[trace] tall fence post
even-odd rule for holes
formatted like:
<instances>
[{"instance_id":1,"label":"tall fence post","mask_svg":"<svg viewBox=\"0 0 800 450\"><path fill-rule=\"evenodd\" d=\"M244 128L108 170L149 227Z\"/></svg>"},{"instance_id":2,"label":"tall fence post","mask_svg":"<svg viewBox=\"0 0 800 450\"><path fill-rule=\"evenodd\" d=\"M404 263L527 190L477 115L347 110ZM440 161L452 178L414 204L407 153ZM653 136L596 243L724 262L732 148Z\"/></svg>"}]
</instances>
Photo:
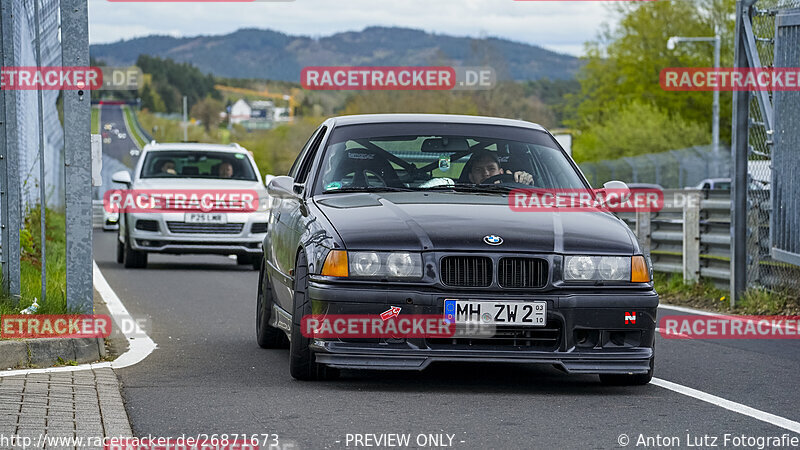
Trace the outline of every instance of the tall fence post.
<instances>
[{"instance_id":1,"label":"tall fence post","mask_svg":"<svg viewBox=\"0 0 800 450\"><path fill-rule=\"evenodd\" d=\"M68 305L89 313L93 312L92 219L91 141L91 104L90 91L85 89L76 91L63 91L64 129L64 156L66 187L65 191L66 239L66 293ZM88 19L87 0L61 0L60 4L63 66L89 66Z\"/></svg>"},{"instance_id":2,"label":"tall fence post","mask_svg":"<svg viewBox=\"0 0 800 450\"><path fill-rule=\"evenodd\" d=\"M684 282L689 283L695 283L699 280L700 266L699 262L700 250L700 196L696 193L692 193L687 196L683 209L683 235L682 252L683 256L682 260L683 278Z\"/></svg>"},{"instance_id":3,"label":"tall fence post","mask_svg":"<svg viewBox=\"0 0 800 450\"><path fill-rule=\"evenodd\" d=\"M2 291L17 301L21 292L20 263L20 233L21 217L19 155L19 143L17 137L17 128L14 122L17 116L17 90L0 90L0 175L3 179L0 183L0 236L2 248ZM16 66L14 28L14 0L0 0L0 62L3 67Z\"/></svg>"},{"instance_id":4,"label":"tall fence post","mask_svg":"<svg viewBox=\"0 0 800 450\"><path fill-rule=\"evenodd\" d=\"M650 211L636 211L636 235L643 254L649 256L651 248L651 215Z\"/></svg>"},{"instance_id":5,"label":"tall fence post","mask_svg":"<svg viewBox=\"0 0 800 450\"><path fill-rule=\"evenodd\" d=\"M748 178L748 141L750 122L749 109L752 95L747 91L735 91L733 95L732 166L731 229L731 253L730 306L735 307L736 302L745 291L747 283L747 213L748 209L747 200ZM734 68L749 68L747 43L745 32L745 21L750 20L750 9L756 0L737 0L736 10L735 55Z\"/></svg>"}]
</instances>

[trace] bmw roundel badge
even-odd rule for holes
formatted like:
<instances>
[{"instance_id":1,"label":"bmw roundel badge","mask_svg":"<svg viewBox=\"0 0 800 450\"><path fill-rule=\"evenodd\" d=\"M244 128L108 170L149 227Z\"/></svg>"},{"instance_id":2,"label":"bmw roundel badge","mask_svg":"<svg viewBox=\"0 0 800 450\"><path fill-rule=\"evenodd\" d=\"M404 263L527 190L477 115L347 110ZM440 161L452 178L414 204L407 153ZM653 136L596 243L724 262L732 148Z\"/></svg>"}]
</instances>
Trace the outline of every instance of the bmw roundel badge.
<instances>
[{"instance_id":1,"label":"bmw roundel badge","mask_svg":"<svg viewBox=\"0 0 800 450\"><path fill-rule=\"evenodd\" d=\"M488 235L483 238L483 239L486 244L495 246L500 245L503 243L503 239L499 236L495 235Z\"/></svg>"}]
</instances>

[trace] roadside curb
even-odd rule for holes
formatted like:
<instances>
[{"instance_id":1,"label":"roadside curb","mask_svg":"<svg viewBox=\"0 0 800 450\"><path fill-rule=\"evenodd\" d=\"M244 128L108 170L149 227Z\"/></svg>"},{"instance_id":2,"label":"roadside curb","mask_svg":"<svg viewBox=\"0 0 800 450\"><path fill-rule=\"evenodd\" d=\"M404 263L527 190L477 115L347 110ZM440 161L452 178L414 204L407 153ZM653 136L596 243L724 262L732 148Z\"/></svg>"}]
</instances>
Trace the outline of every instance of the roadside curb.
<instances>
[{"instance_id":1,"label":"roadside curb","mask_svg":"<svg viewBox=\"0 0 800 450\"><path fill-rule=\"evenodd\" d=\"M42 367L51 367L55 365L73 361L79 364L93 362L106 358L105 340L101 338L43 338L20 340L0 341L0 370L17 368Z\"/></svg>"}]
</instances>

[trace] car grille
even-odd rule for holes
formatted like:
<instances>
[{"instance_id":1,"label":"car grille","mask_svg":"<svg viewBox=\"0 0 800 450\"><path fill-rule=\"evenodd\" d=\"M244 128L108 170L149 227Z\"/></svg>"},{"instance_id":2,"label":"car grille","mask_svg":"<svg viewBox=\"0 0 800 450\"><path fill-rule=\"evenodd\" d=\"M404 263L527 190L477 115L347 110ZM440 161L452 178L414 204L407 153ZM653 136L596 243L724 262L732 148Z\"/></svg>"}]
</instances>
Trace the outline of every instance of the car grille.
<instances>
[{"instance_id":1,"label":"car grille","mask_svg":"<svg viewBox=\"0 0 800 450\"><path fill-rule=\"evenodd\" d=\"M153 220L137 220L136 222L135 229L145 231L155 232L159 231L159 226L157 221Z\"/></svg>"},{"instance_id":2,"label":"car grille","mask_svg":"<svg viewBox=\"0 0 800 450\"><path fill-rule=\"evenodd\" d=\"M502 258L499 263L498 272L499 283L501 287L508 288L539 288L543 287L547 284L548 276L548 264L546 260L535 258Z\"/></svg>"},{"instance_id":3,"label":"car grille","mask_svg":"<svg viewBox=\"0 0 800 450\"><path fill-rule=\"evenodd\" d=\"M471 256L449 256L442 258L441 264L441 279L443 284L456 287L486 287L490 285L492 281L492 261L489 257Z\"/></svg>"},{"instance_id":4,"label":"car grille","mask_svg":"<svg viewBox=\"0 0 800 450\"><path fill-rule=\"evenodd\" d=\"M252 227L251 228L251 233L255 234L258 233L263 233L267 232L267 223L253 223Z\"/></svg>"},{"instance_id":5,"label":"car grille","mask_svg":"<svg viewBox=\"0 0 800 450\"><path fill-rule=\"evenodd\" d=\"M434 349L447 348L453 348L453 346L468 346L474 349L480 346L492 346L516 347L525 350L554 351L558 349L561 342L562 327L560 321L550 320L545 327L498 326L493 336L464 337L427 339L429 346Z\"/></svg>"},{"instance_id":6,"label":"car grille","mask_svg":"<svg viewBox=\"0 0 800 450\"><path fill-rule=\"evenodd\" d=\"M168 221L167 224L170 232L175 233L187 233L210 234L238 234L242 231L244 224L240 223L213 224L199 223L191 223Z\"/></svg>"}]
</instances>

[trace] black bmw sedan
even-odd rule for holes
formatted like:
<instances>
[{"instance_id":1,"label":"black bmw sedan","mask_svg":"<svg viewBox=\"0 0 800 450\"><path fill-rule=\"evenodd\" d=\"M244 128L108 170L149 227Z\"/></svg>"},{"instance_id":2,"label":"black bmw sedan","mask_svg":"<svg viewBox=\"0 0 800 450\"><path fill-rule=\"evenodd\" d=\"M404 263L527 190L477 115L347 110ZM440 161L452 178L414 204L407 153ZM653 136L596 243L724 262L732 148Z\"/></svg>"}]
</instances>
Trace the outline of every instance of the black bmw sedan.
<instances>
[{"instance_id":1,"label":"black bmw sedan","mask_svg":"<svg viewBox=\"0 0 800 450\"><path fill-rule=\"evenodd\" d=\"M568 373L599 374L601 381L614 384L647 384L653 375L657 295L653 288L650 264L627 225L593 197L595 208L573 208L559 203L543 208L521 208L515 197L519 191L544 193L585 191L596 195L578 168L547 130L531 122L484 117L414 114L345 116L326 120L308 140L287 176L274 177L267 186L272 201L258 291L256 324L258 344L266 349L289 346L291 376L308 380L334 377L340 369L422 370L433 362L501 362L550 364ZM621 182L610 182L605 187L627 188Z\"/></svg>"}]
</instances>

